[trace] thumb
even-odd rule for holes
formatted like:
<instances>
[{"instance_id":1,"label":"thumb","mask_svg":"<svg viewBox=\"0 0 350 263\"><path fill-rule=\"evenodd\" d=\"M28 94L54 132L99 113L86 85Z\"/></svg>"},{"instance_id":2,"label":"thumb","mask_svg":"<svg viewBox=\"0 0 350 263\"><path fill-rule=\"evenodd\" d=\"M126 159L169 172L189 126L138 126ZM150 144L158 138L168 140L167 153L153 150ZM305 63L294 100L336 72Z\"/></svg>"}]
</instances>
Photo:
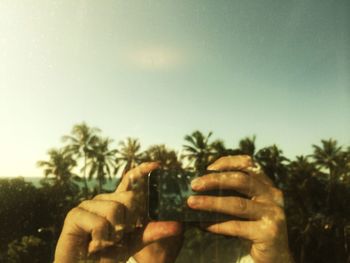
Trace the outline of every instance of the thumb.
<instances>
[{"instance_id":1,"label":"thumb","mask_svg":"<svg viewBox=\"0 0 350 263\"><path fill-rule=\"evenodd\" d=\"M182 233L182 224L178 222L173 221L169 221L165 222L160 221L158 222L151 222L147 224L143 233L142 238L142 242L145 246L153 242L166 238L181 235Z\"/></svg>"}]
</instances>

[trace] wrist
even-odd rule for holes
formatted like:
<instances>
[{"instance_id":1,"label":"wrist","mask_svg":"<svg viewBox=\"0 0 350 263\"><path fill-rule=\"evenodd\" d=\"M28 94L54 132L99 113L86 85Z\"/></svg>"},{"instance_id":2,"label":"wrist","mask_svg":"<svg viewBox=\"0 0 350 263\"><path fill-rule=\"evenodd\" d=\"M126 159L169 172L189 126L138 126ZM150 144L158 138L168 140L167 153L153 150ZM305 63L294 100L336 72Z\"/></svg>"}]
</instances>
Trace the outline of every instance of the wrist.
<instances>
[{"instance_id":1,"label":"wrist","mask_svg":"<svg viewBox=\"0 0 350 263\"><path fill-rule=\"evenodd\" d=\"M152 263L150 262L159 263L165 263L167 258L167 251L160 246L159 244L155 243L153 244L148 246L144 248L133 256L137 263Z\"/></svg>"},{"instance_id":2,"label":"wrist","mask_svg":"<svg viewBox=\"0 0 350 263\"><path fill-rule=\"evenodd\" d=\"M290 263L294 263L294 260L288 246L280 246L276 247L276 246L273 247L269 246L262 245L258 246L255 246L251 251L251 255L255 263L273 263L277 262Z\"/></svg>"},{"instance_id":3,"label":"wrist","mask_svg":"<svg viewBox=\"0 0 350 263\"><path fill-rule=\"evenodd\" d=\"M175 261L180 250L182 245L183 240L183 236L177 236L165 239L153 243L145 247L133 256L137 263L171 263Z\"/></svg>"}]
</instances>

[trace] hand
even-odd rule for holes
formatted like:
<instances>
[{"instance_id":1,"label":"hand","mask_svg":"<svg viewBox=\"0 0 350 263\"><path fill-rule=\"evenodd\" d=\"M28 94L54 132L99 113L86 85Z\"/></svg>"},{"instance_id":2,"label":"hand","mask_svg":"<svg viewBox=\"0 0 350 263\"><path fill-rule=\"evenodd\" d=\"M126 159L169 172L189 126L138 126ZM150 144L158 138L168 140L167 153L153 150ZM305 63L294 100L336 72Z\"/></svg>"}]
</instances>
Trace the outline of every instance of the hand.
<instances>
[{"instance_id":1,"label":"hand","mask_svg":"<svg viewBox=\"0 0 350 263\"><path fill-rule=\"evenodd\" d=\"M92 255L101 262L105 263L124 262L135 253L153 242L178 235L181 231L179 223L173 222L146 222L145 176L151 171L158 168L158 163L144 163L126 174L114 193L98 195L91 200L84 201L77 207L72 209L67 216L56 248L55 257L55 262L61 263L76 262L80 259L85 259Z\"/></svg>"},{"instance_id":2,"label":"hand","mask_svg":"<svg viewBox=\"0 0 350 263\"><path fill-rule=\"evenodd\" d=\"M140 251L133 256L136 261L140 263L171 263L175 261L182 246L183 242L183 235L174 236L156 241L145 247Z\"/></svg>"},{"instance_id":3,"label":"hand","mask_svg":"<svg viewBox=\"0 0 350 263\"><path fill-rule=\"evenodd\" d=\"M191 185L194 191L204 191L218 189L234 190L247 196L247 198L228 196L223 197L205 196L191 196L188 200L188 205L193 209L202 210L227 214L247 220L232 220L203 226L206 230L214 233L245 238L251 241L251 247L250 254L255 263L265 263L280 262L289 263L293 261L289 251L285 214L283 208L283 195L281 191L273 186L272 182L259 168L258 170L249 156L229 156L221 158L208 167L208 170L217 171L221 172L205 175L192 181Z\"/></svg>"}]
</instances>

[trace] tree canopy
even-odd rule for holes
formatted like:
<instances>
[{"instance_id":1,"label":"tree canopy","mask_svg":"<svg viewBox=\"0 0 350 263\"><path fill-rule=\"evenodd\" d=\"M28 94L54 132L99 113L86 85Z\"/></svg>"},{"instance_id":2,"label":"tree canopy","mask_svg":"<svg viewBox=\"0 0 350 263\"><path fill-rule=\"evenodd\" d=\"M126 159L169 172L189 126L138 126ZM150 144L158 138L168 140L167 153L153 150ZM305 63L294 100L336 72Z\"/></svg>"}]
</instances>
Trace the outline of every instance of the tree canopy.
<instances>
[{"instance_id":1,"label":"tree canopy","mask_svg":"<svg viewBox=\"0 0 350 263\"><path fill-rule=\"evenodd\" d=\"M139 139L129 137L115 145L112 139L102 136L100 129L90 127L85 122L74 126L70 134L63 137L63 146L49 149L47 159L38 161L37 165L43 169L44 177L38 189L22 178L12 179L0 179L0 262L26 262L36 254L40 261L31 260L31 262L48 262L52 260L53 250L65 216L68 211L83 199L105 191L106 182L117 175L121 176L130 169L144 161L158 161L164 169L188 170L200 174L205 173L208 165L222 156L229 155L245 154L250 156L261 165L265 172L271 179L285 194L286 211L290 244L294 256L297 262L348 262L350 242L350 212L348 208L350 200L350 146L340 146L335 139L322 140L319 145L313 145L313 152L308 155L301 155L291 159L286 158L281 148L276 145L269 145L261 149L255 148L256 136L242 138L236 147L228 148L222 139L212 140L212 132L205 134L200 131L196 131L184 136L184 143L182 149L172 149L163 144L156 144L143 149ZM190 234L186 234L188 241L185 247L189 252L198 245L203 246L208 235L190 227ZM97 186L90 189L86 183L92 180L97 180Z\"/></svg>"}]
</instances>

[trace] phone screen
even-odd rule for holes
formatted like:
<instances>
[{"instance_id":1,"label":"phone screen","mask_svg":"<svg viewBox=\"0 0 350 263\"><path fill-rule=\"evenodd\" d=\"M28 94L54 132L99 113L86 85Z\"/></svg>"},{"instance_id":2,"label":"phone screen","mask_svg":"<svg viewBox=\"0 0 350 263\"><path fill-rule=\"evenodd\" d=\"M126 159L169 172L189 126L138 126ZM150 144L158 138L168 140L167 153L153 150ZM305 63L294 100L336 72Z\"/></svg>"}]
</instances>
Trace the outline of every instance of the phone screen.
<instances>
[{"instance_id":1,"label":"phone screen","mask_svg":"<svg viewBox=\"0 0 350 263\"><path fill-rule=\"evenodd\" d=\"M150 173L148 177L148 188L149 192L148 197L148 207L149 217L151 220L168 221L199 222L224 221L235 218L228 215L195 210L188 207L187 202L188 197L192 195L207 195L226 196L233 195L237 196L239 195L236 191L219 190L203 192L194 192L191 188L190 184L193 179L199 175L189 172L165 170L157 170Z\"/></svg>"}]
</instances>

